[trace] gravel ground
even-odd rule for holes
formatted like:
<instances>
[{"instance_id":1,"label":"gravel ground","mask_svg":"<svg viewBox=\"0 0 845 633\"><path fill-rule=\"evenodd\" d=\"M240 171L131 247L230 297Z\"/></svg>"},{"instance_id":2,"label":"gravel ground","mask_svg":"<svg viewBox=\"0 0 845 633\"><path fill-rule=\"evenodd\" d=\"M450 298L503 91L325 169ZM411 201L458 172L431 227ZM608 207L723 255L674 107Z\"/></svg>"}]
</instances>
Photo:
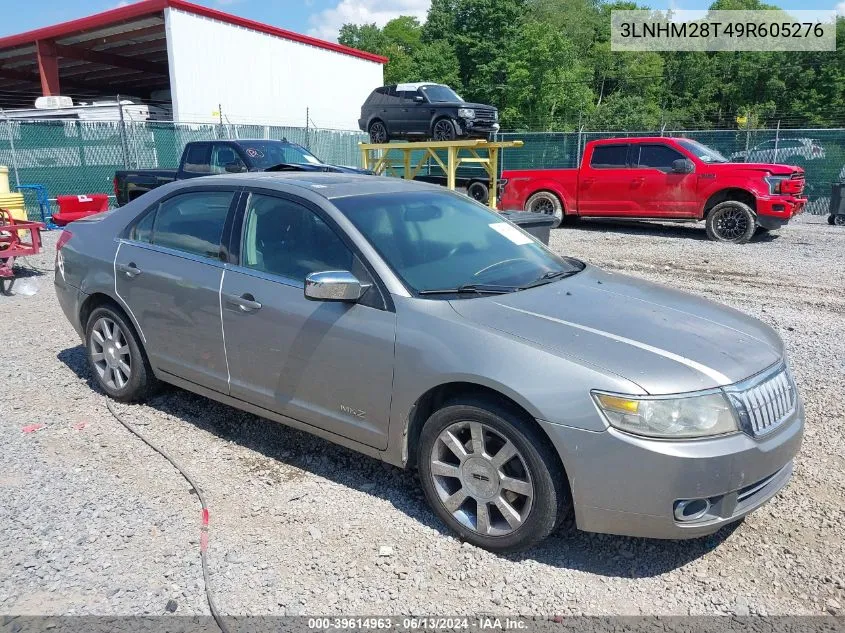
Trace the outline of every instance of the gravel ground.
<instances>
[{"instance_id":1,"label":"gravel ground","mask_svg":"<svg viewBox=\"0 0 845 633\"><path fill-rule=\"evenodd\" d=\"M504 558L463 544L445 531L425 504L415 476L307 435L175 389L166 390L145 406L119 406L120 412L183 463L205 492L211 508L210 569L220 611L229 614L681 614L842 614L845 606L845 412L845 230L827 225L821 217L805 217L785 229L740 247L706 242L701 226L581 223L553 233L552 247L605 268L664 283L733 305L773 325L785 339L807 411L807 431L791 485L778 497L739 526L697 541L661 542L563 531L532 552ZM170 599L178 614L207 614L198 550L200 517L198 500L182 477L164 460L116 422L105 407L104 396L92 389L82 346L58 307L52 288L52 271L22 278L17 297L0 297L0 433L0 614L163 614ZM27 263L50 270L56 233L49 233L44 253Z\"/></svg>"}]
</instances>

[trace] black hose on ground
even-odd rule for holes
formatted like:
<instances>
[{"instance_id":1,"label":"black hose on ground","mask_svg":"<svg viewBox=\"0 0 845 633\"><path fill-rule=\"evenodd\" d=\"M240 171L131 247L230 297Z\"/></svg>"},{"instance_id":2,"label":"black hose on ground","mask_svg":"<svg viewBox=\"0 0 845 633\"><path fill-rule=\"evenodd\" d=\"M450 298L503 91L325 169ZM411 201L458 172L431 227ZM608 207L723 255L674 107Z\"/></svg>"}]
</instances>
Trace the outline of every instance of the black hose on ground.
<instances>
[{"instance_id":1,"label":"black hose on ground","mask_svg":"<svg viewBox=\"0 0 845 633\"><path fill-rule=\"evenodd\" d=\"M202 508L202 521L200 547L201 562L206 596L211 614L222 633L231 633L225 622L217 610L210 584L209 573L207 561L208 525L208 507L202 491L185 470L180 466L178 462L165 451L128 424L114 409L111 400L106 400L106 406L115 419L128 430L155 451L164 457L185 479L196 493Z\"/></svg>"}]
</instances>

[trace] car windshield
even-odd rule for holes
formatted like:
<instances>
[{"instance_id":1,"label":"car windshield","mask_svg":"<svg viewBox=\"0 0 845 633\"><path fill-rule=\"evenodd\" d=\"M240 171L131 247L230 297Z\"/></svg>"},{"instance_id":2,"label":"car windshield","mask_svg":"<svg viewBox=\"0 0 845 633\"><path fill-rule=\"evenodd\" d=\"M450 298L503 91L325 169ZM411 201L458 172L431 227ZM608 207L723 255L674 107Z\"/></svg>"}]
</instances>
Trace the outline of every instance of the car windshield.
<instances>
[{"instance_id":1,"label":"car windshield","mask_svg":"<svg viewBox=\"0 0 845 633\"><path fill-rule=\"evenodd\" d=\"M318 165L323 163L318 158L299 145L285 141L262 141L243 144L243 149L254 167L261 170L281 164L309 164Z\"/></svg>"},{"instance_id":2,"label":"car windshield","mask_svg":"<svg viewBox=\"0 0 845 633\"><path fill-rule=\"evenodd\" d=\"M585 266L576 260L559 257L494 212L464 196L436 191L411 192L407 191L340 198L332 201L366 238L410 290L425 295L459 293L471 296L491 292L509 292L552 281L580 271Z\"/></svg>"},{"instance_id":3,"label":"car windshield","mask_svg":"<svg viewBox=\"0 0 845 633\"><path fill-rule=\"evenodd\" d=\"M427 98L429 102L434 103L463 102L463 99L449 87L444 85L425 85L420 88Z\"/></svg>"},{"instance_id":4,"label":"car windshield","mask_svg":"<svg viewBox=\"0 0 845 633\"><path fill-rule=\"evenodd\" d=\"M721 154L721 153L696 141L688 139L679 139L678 143L683 147L696 156L700 161L707 163L726 163L730 161Z\"/></svg>"}]
</instances>

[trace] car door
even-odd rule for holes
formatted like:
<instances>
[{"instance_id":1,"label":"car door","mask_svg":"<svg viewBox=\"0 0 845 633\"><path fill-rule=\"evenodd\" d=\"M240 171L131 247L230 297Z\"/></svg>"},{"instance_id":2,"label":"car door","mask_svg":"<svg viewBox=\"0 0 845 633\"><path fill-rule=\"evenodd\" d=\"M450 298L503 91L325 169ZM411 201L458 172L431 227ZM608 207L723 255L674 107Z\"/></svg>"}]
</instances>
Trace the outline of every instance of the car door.
<instances>
[{"instance_id":1,"label":"car door","mask_svg":"<svg viewBox=\"0 0 845 633\"><path fill-rule=\"evenodd\" d=\"M239 217L242 227L233 237L232 251L237 253L238 265L226 270L222 285L223 323L231 380L231 395L275 412L379 449L386 448L393 375L396 314L389 310L381 290L374 284L359 303L314 302L304 297L304 278L311 272L346 269L368 284L371 276L361 260L317 209L301 199L272 192L254 191L245 195Z\"/></svg>"},{"instance_id":2,"label":"car door","mask_svg":"<svg viewBox=\"0 0 845 633\"><path fill-rule=\"evenodd\" d=\"M428 135L431 120L433 113L433 109L430 104L426 102L421 92L417 89L400 91L402 119L402 132L406 134ZM417 101L418 97L423 99L423 101Z\"/></svg>"},{"instance_id":3,"label":"car door","mask_svg":"<svg viewBox=\"0 0 845 633\"><path fill-rule=\"evenodd\" d=\"M221 259L221 246L225 228L234 211L232 203L235 193L233 188L208 187L197 190L181 191L158 202L134 224L119 245L114 262L116 291L120 299L131 312L139 326L151 364L161 371L224 393L228 392L228 373L222 337L222 324L219 294L224 265Z\"/></svg>"},{"instance_id":4,"label":"car door","mask_svg":"<svg viewBox=\"0 0 845 633\"><path fill-rule=\"evenodd\" d=\"M628 160L629 144L625 143L595 145L589 160L584 162L579 172L578 191L578 207L580 215L591 216L636 216L638 211L630 196L632 173Z\"/></svg>"},{"instance_id":5,"label":"car door","mask_svg":"<svg viewBox=\"0 0 845 633\"><path fill-rule=\"evenodd\" d=\"M386 126L390 135L402 135L405 126L402 115L402 100L397 91L396 86L387 86L385 94L382 100L381 108Z\"/></svg>"},{"instance_id":6,"label":"car door","mask_svg":"<svg viewBox=\"0 0 845 633\"><path fill-rule=\"evenodd\" d=\"M699 211L699 204L696 192L698 181L698 175L694 173L675 173L672 168L674 160L688 158L684 154L664 143L643 143L631 145L630 155L631 163L637 166L632 172L630 196L639 209L638 215L642 217L661 217L676 218L695 217Z\"/></svg>"}]
</instances>

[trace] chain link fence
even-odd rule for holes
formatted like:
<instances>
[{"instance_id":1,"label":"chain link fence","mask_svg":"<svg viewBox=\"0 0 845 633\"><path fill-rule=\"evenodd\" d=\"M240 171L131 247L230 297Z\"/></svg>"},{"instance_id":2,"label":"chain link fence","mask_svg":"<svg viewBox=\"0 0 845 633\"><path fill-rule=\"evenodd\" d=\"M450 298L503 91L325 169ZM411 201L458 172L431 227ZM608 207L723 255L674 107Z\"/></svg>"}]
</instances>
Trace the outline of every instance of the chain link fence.
<instances>
[{"instance_id":1,"label":"chain link fence","mask_svg":"<svg viewBox=\"0 0 845 633\"><path fill-rule=\"evenodd\" d=\"M50 197L69 194L112 193L112 181L116 170L125 169L177 168L185 144L191 141L242 138L286 139L304 146L327 163L360 166L358 143L368 139L362 132L302 127L251 125L175 123L170 122L30 121L0 119L0 165L10 166L12 185L45 185ZM499 165L505 169L536 168L577 168L586 142L601 138L636 136L683 136L697 140L719 151L730 159L742 162L777 162L800 165L807 173L808 212L826 214L832 183L845 179L845 129L665 130L633 132L509 133L499 135L500 140L524 140L524 148L503 150ZM38 206L28 197L28 207L33 218L38 215Z\"/></svg>"}]
</instances>

